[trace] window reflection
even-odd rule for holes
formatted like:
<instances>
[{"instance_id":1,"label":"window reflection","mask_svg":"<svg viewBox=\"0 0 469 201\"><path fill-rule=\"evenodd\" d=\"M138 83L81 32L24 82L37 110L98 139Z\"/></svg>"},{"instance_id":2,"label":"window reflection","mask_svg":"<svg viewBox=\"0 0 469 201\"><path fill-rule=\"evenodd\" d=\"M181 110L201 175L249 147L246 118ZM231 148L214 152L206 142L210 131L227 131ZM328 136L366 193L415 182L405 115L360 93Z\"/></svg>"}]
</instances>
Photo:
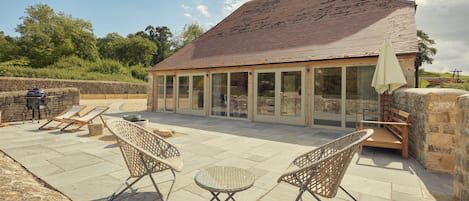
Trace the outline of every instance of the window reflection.
<instances>
[{"instance_id":1,"label":"window reflection","mask_svg":"<svg viewBox=\"0 0 469 201\"><path fill-rule=\"evenodd\" d=\"M275 73L258 73L257 86L258 84L257 93L257 114L264 115L274 115L275 113Z\"/></svg>"},{"instance_id":2,"label":"window reflection","mask_svg":"<svg viewBox=\"0 0 469 201\"><path fill-rule=\"evenodd\" d=\"M212 102L211 114L217 116L227 116L227 73L215 73L217 74L212 74L212 91L211 104Z\"/></svg>"},{"instance_id":3,"label":"window reflection","mask_svg":"<svg viewBox=\"0 0 469 201\"><path fill-rule=\"evenodd\" d=\"M198 76L193 76L192 93L192 109L195 110L203 110L204 108L204 76L202 75Z\"/></svg>"},{"instance_id":4,"label":"window reflection","mask_svg":"<svg viewBox=\"0 0 469 201\"><path fill-rule=\"evenodd\" d=\"M189 109L189 76L182 76L178 77L178 108L181 109Z\"/></svg>"},{"instance_id":5,"label":"window reflection","mask_svg":"<svg viewBox=\"0 0 469 201\"><path fill-rule=\"evenodd\" d=\"M238 73L230 73L230 109L230 117L245 118L247 118L248 112L248 103L247 105L248 99L248 73L246 72L242 72Z\"/></svg>"}]
</instances>

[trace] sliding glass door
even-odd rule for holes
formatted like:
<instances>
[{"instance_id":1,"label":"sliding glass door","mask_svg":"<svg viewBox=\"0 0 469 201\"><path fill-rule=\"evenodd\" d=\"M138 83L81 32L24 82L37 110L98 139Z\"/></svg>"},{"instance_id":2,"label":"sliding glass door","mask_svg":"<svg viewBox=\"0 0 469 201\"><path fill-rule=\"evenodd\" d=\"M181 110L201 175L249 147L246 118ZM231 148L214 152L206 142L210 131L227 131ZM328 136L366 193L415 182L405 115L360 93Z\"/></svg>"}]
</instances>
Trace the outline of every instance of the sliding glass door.
<instances>
[{"instance_id":1,"label":"sliding glass door","mask_svg":"<svg viewBox=\"0 0 469 201\"><path fill-rule=\"evenodd\" d=\"M314 104L313 117L313 125L320 125L340 127L342 122L342 70L341 66L336 68L320 68L314 69L314 93L313 100Z\"/></svg>"},{"instance_id":2,"label":"sliding glass door","mask_svg":"<svg viewBox=\"0 0 469 201\"><path fill-rule=\"evenodd\" d=\"M303 92L305 87L305 75L304 68L287 68L289 69L267 70L258 70L255 74L255 112L254 117L256 121L278 122L283 123L304 125L305 117L304 109L305 105L305 97Z\"/></svg>"},{"instance_id":3,"label":"sliding glass door","mask_svg":"<svg viewBox=\"0 0 469 201\"><path fill-rule=\"evenodd\" d=\"M157 92L156 96L157 100L157 111L170 111L168 112L174 111L174 99L173 88L174 82L173 84L174 76L172 75L158 75L157 78Z\"/></svg>"},{"instance_id":4,"label":"sliding glass door","mask_svg":"<svg viewBox=\"0 0 469 201\"><path fill-rule=\"evenodd\" d=\"M378 96L374 89L371 87L371 83L375 67L373 66L355 66L351 67L313 68L313 118L313 125L340 127L355 128L356 122L362 119L373 120L377 120L379 112L378 109Z\"/></svg>"},{"instance_id":5,"label":"sliding glass door","mask_svg":"<svg viewBox=\"0 0 469 201\"><path fill-rule=\"evenodd\" d=\"M346 96L345 113L346 127L352 128L356 128L356 122L360 120L379 120L378 94L372 86L371 88L371 84L374 73L375 67L373 66L365 66L361 67L346 67Z\"/></svg>"},{"instance_id":6,"label":"sliding glass door","mask_svg":"<svg viewBox=\"0 0 469 201\"><path fill-rule=\"evenodd\" d=\"M230 72L228 73L212 73L211 96L211 115L214 116L225 117L238 118L242 118L244 119L248 117L248 72Z\"/></svg>"},{"instance_id":7,"label":"sliding glass door","mask_svg":"<svg viewBox=\"0 0 469 201\"><path fill-rule=\"evenodd\" d=\"M204 75L178 75L177 80L178 85L177 92L177 112L180 113L201 115L205 115L204 105L205 101L204 100L204 94L205 82Z\"/></svg>"}]
</instances>

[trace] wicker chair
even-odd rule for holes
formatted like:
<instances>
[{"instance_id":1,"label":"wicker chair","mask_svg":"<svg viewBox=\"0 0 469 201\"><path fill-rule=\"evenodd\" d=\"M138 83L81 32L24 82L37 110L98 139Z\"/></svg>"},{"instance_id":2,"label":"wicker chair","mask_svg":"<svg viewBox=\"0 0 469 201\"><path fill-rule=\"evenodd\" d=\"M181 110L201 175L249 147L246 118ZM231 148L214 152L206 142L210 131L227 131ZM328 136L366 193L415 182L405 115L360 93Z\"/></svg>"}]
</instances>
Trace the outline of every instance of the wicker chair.
<instances>
[{"instance_id":1,"label":"wicker chair","mask_svg":"<svg viewBox=\"0 0 469 201\"><path fill-rule=\"evenodd\" d=\"M113 200L142 178L147 175L149 176L155 188L159 195L162 195L155 181L152 176L152 173L159 172L166 170L170 170L174 179L171 179L172 183L167 196L166 199L168 199L176 178L174 171L181 171L183 168L183 161L177 148L164 140L164 139L140 126L124 120L116 120L107 121L107 126L111 133L115 135L130 174L125 183L127 186L117 194L115 193L111 196L110 200ZM129 184L127 182L132 178L136 178L133 182Z\"/></svg>"},{"instance_id":2,"label":"wicker chair","mask_svg":"<svg viewBox=\"0 0 469 201\"><path fill-rule=\"evenodd\" d=\"M310 192L318 201L319 199L318 195L328 198L332 198L336 196L339 187L354 200L357 200L340 185L340 183L351 160L354 154L362 143L373 134L373 130L369 129L354 132L319 147L294 159L290 166L283 175L281 175L277 182L279 183L283 181L299 188L299 193L296 199L297 201L301 199L303 193L306 191Z\"/></svg>"}]
</instances>

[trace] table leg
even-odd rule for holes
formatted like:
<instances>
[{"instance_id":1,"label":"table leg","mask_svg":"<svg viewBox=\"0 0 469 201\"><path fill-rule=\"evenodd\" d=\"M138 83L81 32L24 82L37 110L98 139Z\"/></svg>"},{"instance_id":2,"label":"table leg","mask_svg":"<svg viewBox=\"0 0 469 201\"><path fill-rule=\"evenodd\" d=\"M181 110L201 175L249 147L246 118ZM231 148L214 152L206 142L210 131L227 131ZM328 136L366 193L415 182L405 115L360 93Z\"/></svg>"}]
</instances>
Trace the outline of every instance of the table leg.
<instances>
[{"instance_id":1,"label":"table leg","mask_svg":"<svg viewBox=\"0 0 469 201\"><path fill-rule=\"evenodd\" d=\"M210 201L217 200L217 201L221 201L218 197L218 196L220 193L221 192L214 193L216 192L212 192L210 193L214 196L213 197Z\"/></svg>"},{"instance_id":2,"label":"table leg","mask_svg":"<svg viewBox=\"0 0 469 201\"><path fill-rule=\"evenodd\" d=\"M231 199L231 200L235 201L235 199L233 197L235 193L228 193L228 196L226 200L227 201Z\"/></svg>"}]
</instances>

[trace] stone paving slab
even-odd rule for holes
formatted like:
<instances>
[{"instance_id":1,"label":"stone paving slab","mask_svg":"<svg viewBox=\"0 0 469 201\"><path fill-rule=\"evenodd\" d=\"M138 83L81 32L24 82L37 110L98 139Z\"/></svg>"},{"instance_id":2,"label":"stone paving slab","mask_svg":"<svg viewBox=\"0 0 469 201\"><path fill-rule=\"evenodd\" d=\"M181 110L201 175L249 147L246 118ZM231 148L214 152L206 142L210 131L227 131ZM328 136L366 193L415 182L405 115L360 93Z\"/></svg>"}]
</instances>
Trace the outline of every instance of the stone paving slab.
<instances>
[{"instance_id":1,"label":"stone paving slab","mask_svg":"<svg viewBox=\"0 0 469 201\"><path fill-rule=\"evenodd\" d=\"M152 128L171 128L181 135L167 139L180 149L185 166L182 172L177 173L177 178L170 200L176 201L197 200L207 200L211 197L208 192L195 185L193 178L200 169L216 165L228 165L248 169L256 175L256 182L252 188L234 195L239 200L262 200L273 201L294 200L299 189L287 184L277 184L276 180L296 156L343 135L346 131L311 128L283 125L208 118L161 113L142 113L142 115L150 120ZM0 128L0 149L21 163L33 173L74 200L104 200L121 186L123 182L129 175L119 149L113 142L106 142L87 137L87 128L75 133L63 133L56 131L37 131L38 124L26 123ZM403 160L398 153L379 149L365 149L364 155L355 156L341 184L360 200L420 200L427 201L440 199L440 194L452 195L452 179L451 175L428 172L413 159ZM144 178L136 187L122 196L122 200L154 200L159 198L148 178ZM323 200L350 200L340 189L336 198ZM159 173L154 176L159 181L167 180L169 174ZM160 184L161 191L165 196L169 189L169 183ZM312 196L305 193L302 200L315 200ZM106 119L124 115L115 113L106 117Z\"/></svg>"}]
</instances>

